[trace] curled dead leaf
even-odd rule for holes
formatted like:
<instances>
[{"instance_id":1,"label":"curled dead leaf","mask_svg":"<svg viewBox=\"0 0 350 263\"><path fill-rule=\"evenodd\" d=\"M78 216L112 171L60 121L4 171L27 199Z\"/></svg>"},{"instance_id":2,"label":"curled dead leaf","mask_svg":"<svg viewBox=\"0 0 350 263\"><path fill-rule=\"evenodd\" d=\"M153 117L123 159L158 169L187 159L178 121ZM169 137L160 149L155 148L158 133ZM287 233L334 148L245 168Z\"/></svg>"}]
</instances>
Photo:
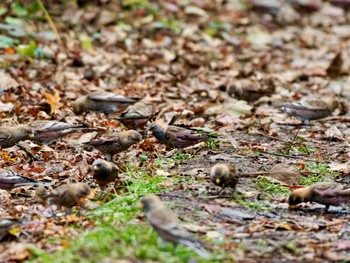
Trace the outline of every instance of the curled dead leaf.
<instances>
[{"instance_id":1,"label":"curled dead leaf","mask_svg":"<svg viewBox=\"0 0 350 263\"><path fill-rule=\"evenodd\" d=\"M45 93L44 96L46 100L46 101L40 104L41 109L47 113L51 115L57 112L58 108L58 104L60 100L60 96L59 91L56 91L55 94Z\"/></svg>"}]
</instances>

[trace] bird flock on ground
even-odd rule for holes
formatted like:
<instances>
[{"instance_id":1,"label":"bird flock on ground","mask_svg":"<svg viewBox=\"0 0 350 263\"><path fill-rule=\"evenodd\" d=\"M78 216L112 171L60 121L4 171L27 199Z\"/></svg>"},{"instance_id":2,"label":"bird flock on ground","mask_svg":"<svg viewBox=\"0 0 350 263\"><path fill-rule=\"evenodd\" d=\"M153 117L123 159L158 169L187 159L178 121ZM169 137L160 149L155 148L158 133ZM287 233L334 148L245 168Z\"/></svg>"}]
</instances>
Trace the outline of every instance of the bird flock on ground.
<instances>
[{"instance_id":1,"label":"bird flock on ground","mask_svg":"<svg viewBox=\"0 0 350 263\"><path fill-rule=\"evenodd\" d=\"M103 94L91 94L80 97L71 104L75 114L79 115L90 111L102 113L108 117L111 113L122 112L116 119L122 123L128 130L108 133L97 139L82 144L87 147L93 147L105 154L106 160L100 159L95 160L92 165L94 173L93 177L103 193L109 183L114 183L114 190L118 184L122 184L125 191L128 191L119 176L119 167L112 161L114 155L127 150L133 145L140 143L144 137L152 134L158 141L169 149L180 151L188 147L213 138L208 134L199 133L195 130L178 126L171 123L152 122L154 111L154 107L151 103L143 102L138 98L131 98L109 93ZM81 198L87 197L91 190L89 185L81 182L66 184L53 188L50 184L27 177L6 168L0 168L0 189L9 190L19 186L28 185L37 185L36 194L37 202L51 207L55 206L57 211L62 208L69 209L76 205L82 206ZM162 203L157 196L150 194L141 198L140 203L144 210L148 221L164 241L185 245L192 249L200 256L204 258L210 257L203 244L192 236L182 225L180 221L172 211ZM89 124L81 123L74 124L55 121L36 121L29 125L21 124L14 126L0 126L0 145L1 149L12 147L26 140L32 140L38 143L49 143L78 130L89 128ZM327 183L317 183L308 187L297 189L292 192L288 200L289 206L294 206L304 202L315 202L326 205L326 210L331 205L337 205L346 202L350 199L350 189L345 189L343 185L333 182ZM287 103L277 106L280 110L290 115L298 117L305 125L312 121L329 116L339 105L338 100L332 98L325 100L309 100ZM225 189L230 188L232 193L229 197L231 198L239 181L240 173L233 164L218 163L212 167L209 173L213 184L222 188L218 194L218 198L222 197ZM19 219L12 218L2 218L0 222L0 240L13 228L26 223Z\"/></svg>"}]
</instances>

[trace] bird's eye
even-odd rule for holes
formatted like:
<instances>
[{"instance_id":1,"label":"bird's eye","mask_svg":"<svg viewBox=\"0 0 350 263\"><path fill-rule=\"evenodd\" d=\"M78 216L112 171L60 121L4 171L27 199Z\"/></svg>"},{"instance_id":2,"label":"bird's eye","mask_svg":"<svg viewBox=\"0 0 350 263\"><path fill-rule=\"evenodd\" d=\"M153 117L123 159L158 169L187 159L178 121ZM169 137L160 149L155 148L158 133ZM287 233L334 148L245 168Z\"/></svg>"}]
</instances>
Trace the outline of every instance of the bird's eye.
<instances>
[{"instance_id":1,"label":"bird's eye","mask_svg":"<svg viewBox=\"0 0 350 263\"><path fill-rule=\"evenodd\" d=\"M30 130L25 131L28 133L26 134L31 134L33 132Z\"/></svg>"}]
</instances>

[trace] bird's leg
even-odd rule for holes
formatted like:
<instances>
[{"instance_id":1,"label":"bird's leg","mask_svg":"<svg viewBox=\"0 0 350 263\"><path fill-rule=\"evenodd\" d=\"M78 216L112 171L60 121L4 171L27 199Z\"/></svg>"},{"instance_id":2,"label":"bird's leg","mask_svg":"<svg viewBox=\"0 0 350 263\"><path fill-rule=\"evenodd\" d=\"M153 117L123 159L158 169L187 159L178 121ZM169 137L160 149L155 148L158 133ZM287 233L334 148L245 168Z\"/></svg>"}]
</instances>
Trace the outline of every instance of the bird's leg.
<instances>
[{"instance_id":1,"label":"bird's leg","mask_svg":"<svg viewBox=\"0 0 350 263\"><path fill-rule=\"evenodd\" d=\"M326 205L325 208L325 212L328 212L328 210L330 206L331 205Z\"/></svg>"},{"instance_id":2,"label":"bird's leg","mask_svg":"<svg viewBox=\"0 0 350 263\"><path fill-rule=\"evenodd\" d=\"M120 193L119 189L116 188L117 186L121 184L121 182L119 178L118 181L117 179L113 187L114 190L117 195L121 195L121 191Z\"/></svg>"},{"instance_id":3,"label":"bird's leg","mask_svg":"<svg viewBox=\"0 0 350 263\"><path fill-rule=\"evenodd\" d=\"M230 194L229 199L232 199L235 193L235 189L233 187L231 195Z\"/></svg>"},{"instance_id":4,"label":"bird's leg","mask_svg":"<svg viewBox=\"0 0 350 263\"><path fill-rule=\"evenodd\" d=\"M113 161L112 156L111 154L106 153L105 156L107 161L112 162Z\"/></svg>"},{"instance_id":5,"label":"bird's leg","mask_svg":"<svg viewBox=\"0 0 350 263\"><path fill-rule=\"evenodd\" d=\"M55 212L52 207L52 205L50 205L50 209L51 213L54 218L57 216Z\"/></svg>"},{"instance_id":6,"label":"bird's leg","mask_svg":"<svg viewBox=\"0 0 350 263\"><path fill-rule=\"evenodd\" d=\"M289 154L291 148L298 135L302 125L300 124L299 123L298 128L294 136L292 141L288 147L287 150L287 154Z\"/></svg>"},{"instance_id":7,"label":"bird's leg","mask_svg":"<svg viewBox=\"0 0 350 263\"><path fill-rule=\"evenodd\" d=\"M100 194L99 199L102 200L103 193L105 188L105 186L100 186L100 192L101 190Z\"/></svg>"},{"instance_id":8,"label":"bird's leg","mask_svg":"<svg viewBox=\"0 0 350 263\"><path fill-rule=\"evenodd\" d=\"M219 198L222 197L225 191L224 192L225 188L222 188L218 193L217 195Z\"/></svg>"},{"instance_id":9,"label":"bird's leg","mask_svg":"<svg viewBox=\"0 0 350 263\"><path fill-rule=\"evenodd\" d=\"M129 192L129 190L128 190L124 181L121 181L121 184L123 188L124 192Z\"/></svg>"}]
</instances>

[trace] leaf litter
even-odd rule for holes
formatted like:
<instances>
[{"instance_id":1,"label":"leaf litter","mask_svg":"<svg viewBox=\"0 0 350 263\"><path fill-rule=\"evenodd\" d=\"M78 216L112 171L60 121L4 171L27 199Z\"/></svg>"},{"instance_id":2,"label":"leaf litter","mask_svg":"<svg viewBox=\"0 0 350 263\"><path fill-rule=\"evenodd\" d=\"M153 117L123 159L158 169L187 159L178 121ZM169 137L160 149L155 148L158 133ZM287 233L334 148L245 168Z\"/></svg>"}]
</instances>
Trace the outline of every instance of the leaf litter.
<instances>
[{"instance_id":1,"label":"leaf litter","mask_svg":"<svg viewBox=\"0 0 350 263\"><path fill-rule=\"evenodd\" d=\"M223 251L222 262L319 262L348 260L349 205L345 203L345 209L333 207L326 213L316 204L305 204L298 210L289 211L287 201L289 190L296 186L330 179L346 183L348 175L348 122L347 118L349 57L346 39L348 31L344 23L347 19L347 1L239 1L203 1L192 2L158 1L134 1L96 1L91 5L52 3L47 6L65 43L64 49L52 37L52 29L40 20L20 26L8 22L17 22L8 18L0 29L0 33L8 36L5 48L0 49L3 68L0 72L1 109L0 114L3 126L45 119L66 122L87 122L94 130L73 133L45 146L26 141L24 146L2 149L0 163L3 168L12 167L26 176L51 183L56 186L69 182L82 181L95 188L90 166L95 159L103 157L100 152L79 147L82 143L104 134L106 130L124 128L119 122L98 113L89 112L78 117L73 113L71 103L77 98L92 92L112 92L120 95L143 98L155 106L155 118L166 123L175 115L179 115L175 123L191 127L200 127L216 132L220 137L215 144L186 149L187 156L179 154L167 161L165 148L149 138L114 158L126 173L131 169L127 163L146 170L152 177L167 178L155 185L161 189L160 198L171 206L188 225L189 230L206 236L208 245L213 250ZM1 218L11 217L20 218L31 223L11 230L1 243L0 255L5 261L23 261L32 257L30 244L50 253L71 247L70 237L79 238L81 232L75 228L74 223L93 231L96 223L83 213L99 205L94 191L81 215L59 215L59 220L50 217L50 211L35 200L35 187L25 186L1 193ZM333 116L320 121L313 121L310 126L302 126L297 137L293 140L299 120L281 113L274 107L280 103L307 98L322 98L336 95L345 108L334 111ZM219 162L234 163L242 172L250 175L241 178L233 199L206 199L212 195L209 173L210 167ZM60 242L47 243L48 238L61 237ZM136 174L129 173L127 182L132 184ZM11 34L10 26L25 34ZM168 164L157 164L162 157ZM15 11L9 6L10 13L16 17ZM310 163L316 164L316 170L310 167ZM0 39L0 47L4 46L4 40ZM265 171L269 175L257 175Z\"/></svg>"}]
</instances>

